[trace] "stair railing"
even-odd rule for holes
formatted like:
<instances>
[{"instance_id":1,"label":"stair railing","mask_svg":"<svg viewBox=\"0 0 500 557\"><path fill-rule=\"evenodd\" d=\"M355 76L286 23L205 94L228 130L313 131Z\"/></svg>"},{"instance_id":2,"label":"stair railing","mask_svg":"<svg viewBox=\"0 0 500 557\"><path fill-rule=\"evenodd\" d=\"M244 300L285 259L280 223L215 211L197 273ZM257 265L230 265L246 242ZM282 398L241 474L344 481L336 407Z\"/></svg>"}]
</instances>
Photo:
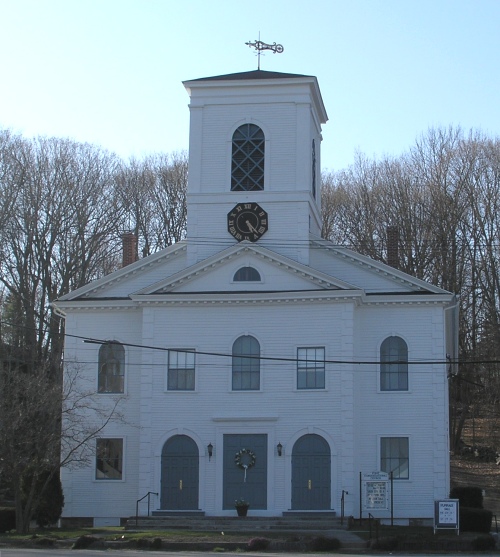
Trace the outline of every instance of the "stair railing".
<instances>
[{"instance_id":1,"label":"stair railing","mask_svg":"<svg viewBox=\"0 0 500 557\"><path fill-rule=\"evenodd\" d=\"M145 499L147 496L148 502L148 511L147 515L149 518L150 514L150 495L154 495L158 496L158 493L153 492L149 491L146 495L136 501L136 511L135 522L136 528L138 525L138 513L139 503Z\"/></svg>"},{"instance_id":2,"label":"stair railing","mask_svg":"<svg viewBox=\"0 0 500 557\"><path fill-rule=\"evenodd\" d=\"M345 495L348 495L348 491L344 490L342 490L341 501L341 525L343 525L344 519L344 513L345 499Z\"/></svg>"},{"instance_id":3,"label":"stair railing","mask_svg":"<svg viewBox=\"0 0 500 557\"><path fill-rule=\"evenodd\" d=\"M372 522L374 523L375 537L375 538L378 542L379 534L379 520L374 517L371 513L368 513L369 527L369 535L370 541L372 538Z\"/></svg>"}]
</instances>

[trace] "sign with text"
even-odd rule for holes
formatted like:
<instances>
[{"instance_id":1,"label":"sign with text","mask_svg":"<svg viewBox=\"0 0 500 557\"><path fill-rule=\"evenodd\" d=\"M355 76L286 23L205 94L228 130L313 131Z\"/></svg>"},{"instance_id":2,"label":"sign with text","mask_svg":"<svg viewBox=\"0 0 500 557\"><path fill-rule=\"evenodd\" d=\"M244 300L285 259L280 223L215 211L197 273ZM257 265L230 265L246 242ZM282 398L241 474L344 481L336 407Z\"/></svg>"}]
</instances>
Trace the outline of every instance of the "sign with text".
<instances>
[{"instance_id":1,"label":"sign with text","mask_svg":"<svg viewBox=\"0 0 500 557\"><path fill-rule=\"evenodd\" d=\"M379 471L368 474L363 474L362 478L363 484L363 510L388 510L389 506L389 491L388 487L389 483L389 474Z\"/></svg>"},{"instance_id":2,"label":"sign with text","mask_svg":"<svg viewBox=\"0 0 500 557\"><path fill-rule=\"evenodd\" d=\"M438 529L453 529L457 530L457 535L459 532L459 499L449 499L445 500L435 500L434 527L434 532Z\"/></svg>"}]
</instances>

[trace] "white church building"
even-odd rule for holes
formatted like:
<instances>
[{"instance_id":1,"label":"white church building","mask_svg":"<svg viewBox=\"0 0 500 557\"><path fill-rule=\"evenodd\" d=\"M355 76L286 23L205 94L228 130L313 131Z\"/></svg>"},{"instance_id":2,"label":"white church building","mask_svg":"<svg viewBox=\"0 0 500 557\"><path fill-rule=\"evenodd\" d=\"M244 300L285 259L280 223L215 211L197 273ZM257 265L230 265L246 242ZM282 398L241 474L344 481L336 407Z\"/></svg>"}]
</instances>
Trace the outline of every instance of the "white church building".
<instances>
[{"instance_id":1,"label":"white church building","mask_svg":"<svg viewBox=\"0 0 500 557\"><path fill-rule=\"evenodd\" d=\"M434 500L448 497L450 481L448 429L448 356L456 356L456 301L454 295L389 266L322 239L320 181L321 126L328 120L316 77L256 70L183 82L190 98L190 130L187 240L136 261L59 299L56 304L66 315L65 361L80 364L82 380L91 385L99 402L111 405L118 395L125 422L110 422L95 441L96 457L89 467L61 470L65 501L63 517L91 518L103 524L136 514L136 502L150 492L150 510L159 513L203 513L208 516L235 516L235 499L247 499L251 516L280 516L286 512L339 512L343 496L346 515L358 516L367 507L378 518L390 517L388 505L373 499L363 479L375 472L392 474L394 517L404 519L433 517ZM99 339L102 343L83 343L81 337ZM148 513L143 501L139 506L140 515Z\"/></svg>"}]
</instances>

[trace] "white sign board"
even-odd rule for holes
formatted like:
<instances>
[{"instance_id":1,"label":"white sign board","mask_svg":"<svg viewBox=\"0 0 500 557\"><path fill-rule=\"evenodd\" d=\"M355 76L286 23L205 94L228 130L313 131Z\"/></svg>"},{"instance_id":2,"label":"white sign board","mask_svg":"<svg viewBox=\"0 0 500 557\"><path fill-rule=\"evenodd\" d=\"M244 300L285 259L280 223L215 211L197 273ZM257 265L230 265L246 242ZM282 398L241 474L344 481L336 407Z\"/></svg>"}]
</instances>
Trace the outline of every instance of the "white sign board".
<instances>
[{"instance_id":1,"label":"white sign board","mask_svg":"<svg viewBox=\"0 0 500 557\"><path fill-rule=\"evenodd\" d=\"M456 529L459 534L459 499L448 499L446 500L439 500L435 501L434 526L434 532L438 529Z\"/></svg>"},{"instance_id":2,"label":"white sign board","mask_svg":"<svg viewBox=\"0 0 500 557\"><path fill-rule=\"evenodd\" d=\"M362 478L363 484L363 510L389 510L389 491L388 487L389 479L389 475L384 472L373 472L369 474L363 474Z\"/></svg>"}]
</instances>

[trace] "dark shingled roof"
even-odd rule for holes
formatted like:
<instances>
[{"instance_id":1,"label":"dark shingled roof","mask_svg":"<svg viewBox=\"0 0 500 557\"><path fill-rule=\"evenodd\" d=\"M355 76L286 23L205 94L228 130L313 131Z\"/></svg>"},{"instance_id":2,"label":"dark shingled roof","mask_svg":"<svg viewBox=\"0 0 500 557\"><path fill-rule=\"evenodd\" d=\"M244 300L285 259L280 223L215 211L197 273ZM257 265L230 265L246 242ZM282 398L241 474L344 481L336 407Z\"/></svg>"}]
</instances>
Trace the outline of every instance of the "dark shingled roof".
<instances>
[{"instance_id":1,"label":"dark shingled roof","mask_svg":"<svg viewBox=\"0 0 500 557\"><path fill-rule=\"evenodd\" d=\"M307 75L286 73L258 70L235 73L189 80L187 81L206 81L229 80L247 80L270 79L296 78L313 77Z\"/></svg>"}]
</instances>

